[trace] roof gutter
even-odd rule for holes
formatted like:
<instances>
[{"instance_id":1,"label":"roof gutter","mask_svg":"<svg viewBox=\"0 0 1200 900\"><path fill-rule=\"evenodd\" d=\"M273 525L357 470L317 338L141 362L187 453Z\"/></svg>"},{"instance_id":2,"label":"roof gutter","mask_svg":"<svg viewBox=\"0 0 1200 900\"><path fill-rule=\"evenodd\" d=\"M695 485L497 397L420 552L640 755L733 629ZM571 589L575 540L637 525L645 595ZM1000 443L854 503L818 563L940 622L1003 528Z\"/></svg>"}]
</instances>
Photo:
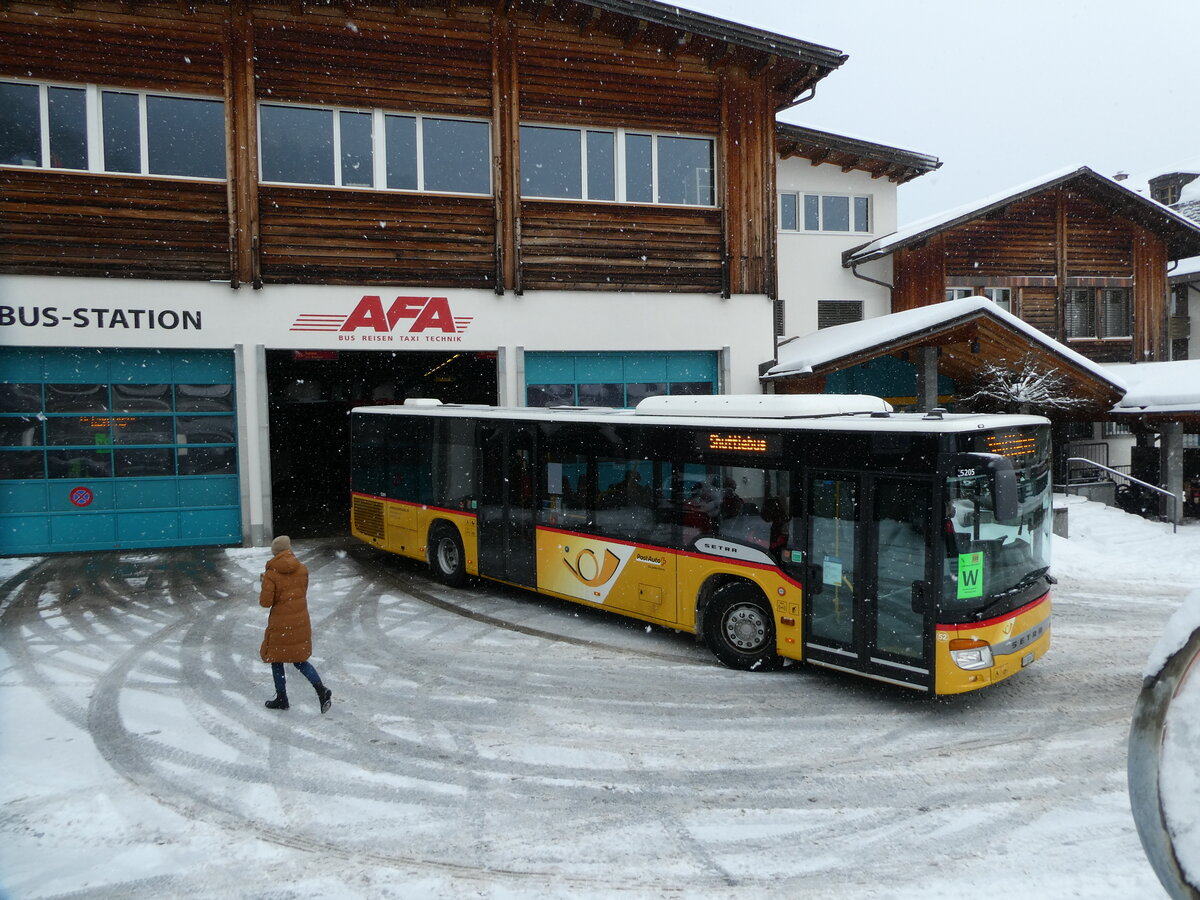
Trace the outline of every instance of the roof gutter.
<instances>
[{"instance_id":1,"label":"roof gutter","mask_svg":"<svg viewBox=\"0 0 1200 900\"><path fill-rule=\"evenodd\" d=\"M816 94L816 85L814 82L808 89L808 96L802 96L795 98L779 110L779 112L785 111L794 108L815 98Z\"/></svg>"}]
</instances>

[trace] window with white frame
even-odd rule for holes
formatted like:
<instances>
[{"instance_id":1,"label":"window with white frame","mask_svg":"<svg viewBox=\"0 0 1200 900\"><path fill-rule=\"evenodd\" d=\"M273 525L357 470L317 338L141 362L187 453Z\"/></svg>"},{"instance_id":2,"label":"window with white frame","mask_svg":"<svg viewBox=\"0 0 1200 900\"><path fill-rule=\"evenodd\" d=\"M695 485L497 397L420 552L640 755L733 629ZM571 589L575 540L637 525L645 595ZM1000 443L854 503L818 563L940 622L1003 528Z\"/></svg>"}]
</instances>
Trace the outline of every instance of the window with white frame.
<instances>
[{"instance_id":1,"label":"window with white frame","mask_svg":"<svg viewBox=\"0 0 1200 900\"><path fill-rule=\"evenodd\" d=\"M354 109L271 103L259 103L260 175L262 182L390 190L491 195L491 177L490 124L485 120L394 113L376 109Z\"/></svg>"},{"instance_id":2,"label":"window with white frame","mask_svg":"<svg viewBox=\"0 0 1200 900\"><path fill-rule=\"evenodd\" d=\"M224 104L222 99L100 87L93 84L53 84L40 82L0 80L0 164L48 169L214 179L224 179L226 174Z\"/></svg>"},{"instance_id":3,"label":"window with white frame","mask_svg":"<svg viewBox=\"0 0 1200 900\"><path fill-rule=\"evenodd\" d=\"M1130 290L1126 288L1067 288L1065 298L1064 315L1067 339L1102 339L1127 338L1131 336L1132 323Z\"/></svg>"},{"instance_id":4,"label":"window with white frame","mask_svg":"<svg viewBox=\"0 0 1200 900\"><path fill-rule=\"evenodd\" d=\"M982 296L992 301L1007 312L1013 312L1012 305L1012 289L1007 287L950 287L945 289L945 300L960 299L973 296Z\"/></svg>"},{"instance_id":5,"label":"window with white frame","mask_svg":"<svg viewBox=\"0 0 1200 900\"><path fill-rule=\"evenodd\" d=\"M868 195L845 195L785 192L779 195L779 226L782 231L828 232L839 233L869 233L871 229L871 201Z\"/></svg>"},{"instance_id":6,"label":"window with white frame","mask_svg":"<svg viewBox=\"0 0 1200 900\"><path fill-rule=\"evenodd\" d=\"M564 199L698 206L715 206L714 140L706 137L638 132L621 129L599 129L543 125L520 126L520 160L522 196L531 198Z\"/></svg>"}]
</instances>

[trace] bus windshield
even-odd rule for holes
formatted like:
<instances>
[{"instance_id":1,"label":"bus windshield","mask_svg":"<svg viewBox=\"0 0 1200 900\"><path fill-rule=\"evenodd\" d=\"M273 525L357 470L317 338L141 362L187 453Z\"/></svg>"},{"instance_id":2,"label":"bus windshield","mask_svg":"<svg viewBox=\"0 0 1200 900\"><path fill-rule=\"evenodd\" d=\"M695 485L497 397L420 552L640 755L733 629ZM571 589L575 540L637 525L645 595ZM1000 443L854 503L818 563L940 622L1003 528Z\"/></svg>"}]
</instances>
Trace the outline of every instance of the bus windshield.
<instances>
[{"instance_id":1,"label":"bus windshield","mask_svg":"<svg viewBox=\"0 0 1200 900\"><path fill-rule=\"evenodd\" d=\"M1002 521L996 515L993 477L989 474L951 475L946 485L945 520L946 556L943 567L943 610L951 613L984 615L1001 612L1031 598L1040 579L1049 570L1052 523L1050 472L1047 463L1015 468L1018 504L1015 517Z\"/></svg>"}]
</instances>

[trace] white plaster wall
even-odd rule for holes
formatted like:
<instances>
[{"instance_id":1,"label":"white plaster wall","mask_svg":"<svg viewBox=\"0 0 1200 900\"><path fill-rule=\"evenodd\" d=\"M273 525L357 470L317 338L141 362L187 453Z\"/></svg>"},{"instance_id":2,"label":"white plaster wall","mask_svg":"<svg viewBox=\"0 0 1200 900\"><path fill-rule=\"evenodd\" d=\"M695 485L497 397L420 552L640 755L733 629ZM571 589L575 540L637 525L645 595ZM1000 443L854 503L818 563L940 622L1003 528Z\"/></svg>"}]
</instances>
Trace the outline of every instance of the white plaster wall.
<instances>
[{"instance_id":1,"label":"white plaster wall","mask_svg":"<svg viewBox=\"0 0 1200 900\"><path fill-rule=\"evenodd\" d=\"M345 350L500 351L502 380L513 399L525 396L516 367L523 351L706 351L720 354L725 393L759 393L758 365L773 358L772 304L765 295L737 295L727 300L715 295L536 291L521 296L477 290L282 285L232 290L225 283L211 283L15 276L0 278L0 344L8 346L232 349L237 344L275 349ZM416 313L395 320L390 327L365 325L346 331L339 328L372 297L380 322L399 296L413 309L436 297L454 320L414 331ZM190 317L193 327L148 327L148 322L164 315L173 323Z\"/></svg>"},{"instance_id":2,"label":"white plaster wall","mask_svg":"<svg viewBox=\"0 0 1200 900\"><path fill-rule=\"evenodd\" d=\"M840 167L827 164L813 166L808 160L794 158L779 161L777 167L778 190L871 196L872 230L869 234L851 234L778 231L779 293L785 304L785 336L805 335L817 329L817 300L864 300L864 317L869 318L890 313L890 293L886 288L858 278L841 264L841 252L895 231L897 220L896 185L885 178L875 179L862 172L842 172ZM861 273L892 284L891 262L888 258L859 268Z\"/></svg>"}]
</instances>

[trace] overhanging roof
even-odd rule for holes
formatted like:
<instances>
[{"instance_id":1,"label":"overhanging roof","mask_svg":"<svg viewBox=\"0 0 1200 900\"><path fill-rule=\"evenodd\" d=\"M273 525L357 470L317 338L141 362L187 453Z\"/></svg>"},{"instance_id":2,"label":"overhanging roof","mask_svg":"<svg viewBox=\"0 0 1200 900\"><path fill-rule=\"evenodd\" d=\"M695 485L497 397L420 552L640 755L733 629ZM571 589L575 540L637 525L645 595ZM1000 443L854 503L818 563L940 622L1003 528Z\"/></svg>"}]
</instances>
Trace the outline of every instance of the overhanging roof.
<instances>
[{"instance_id":1,"label":"overhanging roof","mask_svg":"<svg viewBox=\"0 0 1200 900\"><path fill-rule=\"evenodd\" d=\"M664 52L671 55L686 48L687 52L699 52L713 63L725 57L720 45L732 48L753 74L764 73L777 97L776 111L787 108L796 102L798 97L847 60L849 56L836 49L724 19L717 16L653 0L571 0L577 4L607 14L645 23L649 27L643 39L655 44L655 37L648 32L666 33L659 42ZM715 52L707 52L702 48L687 48L689 36L719 45ZM512 0L517 5L542 8L548 0ZM625 37L633 39L636 32Z\"/></svg>"},{"instance_id":2,"label":"overhanging roof","mask_svg":"<svg viewBox=\"0 0 1200 900\"><path fill-rule=\"evenodd\" d=\"M1088 198L1158 234L1166 241L1168 258L1173 260L1200 255L1200 224L1085 166L1048 175L1009 191L920 220L889 235L843 253L843 265L848 267L889 255L900 249L921 243L933 236L1045 191L1068 185Z\"/></svg>"},{"instance_id":3,"label":"overhanging roof","mask_svg":"<svg viewBox=\"0 0 1200 900\"><path fill-rule=\"evenodd\" d=\"M776 124L778 156L784 159L796 157L808 159L813 165L830 164L841 167L843 172L854 170L868 172L873 178L886 177L894 183L901 184L941 167L942 162L936 157L847 136L830 133L803 126L781 122Z\"/></svg>"},{"instance_id":4,"label":"overhanging roof","mask_svg":"<svg viewBox=\"0 0 1200 900\"><path fill-rule=\"evenodd\" d=\"M1200 425L1200 360L1178 360L1124 365L1113 368L1129 387L1125 396L1113 406L1112 413L1123 419L1131 416L1152 422L1182 422L1189 425Z\"/></svg>"},{"instance_id":5,"label":"overhanging roof","mask_svg":"<svg viewBox=\"0 0 1200 900\"><path fill-rule=\"evenodd\" d=\"M984 298L964 298L829 328L780 344L777 362L761 377L764 382L807 378L840 371L886 355L896 355L930 346L939 348L938 372L956 380L971 381L986 362L996 365L1013 364L1028 355L1044 369L1066 377L1071 395L1087 402L1086 412L1107 413L1127 391L1120 376L1052 339Z\"/></svg>"}]
</instances>

